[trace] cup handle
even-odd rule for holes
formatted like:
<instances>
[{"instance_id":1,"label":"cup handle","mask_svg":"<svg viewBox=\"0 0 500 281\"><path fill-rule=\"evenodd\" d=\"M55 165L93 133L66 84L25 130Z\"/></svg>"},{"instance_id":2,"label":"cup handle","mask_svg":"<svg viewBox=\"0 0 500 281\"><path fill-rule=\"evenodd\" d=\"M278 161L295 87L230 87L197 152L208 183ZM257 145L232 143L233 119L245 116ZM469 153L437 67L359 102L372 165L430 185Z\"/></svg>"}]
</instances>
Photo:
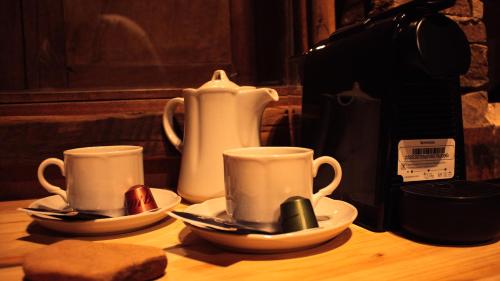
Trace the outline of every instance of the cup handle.
<instances>
[{"instance_id":1,"label":"cup handle","mask_svg":"<svg viewBox=\"0 0 500 281\"><path fill-rule=\"evenodd\" d=\"M64 190L57 186L51 184L45 179L44 175L44 171L47 166L51 165L55 165L59 167L63 176L65 176L65 170L64 163L62 160L55 158L50 158L46 159L39 165L37 173L38 179L41 185L49 192L61 196L65 202L68 202L67 198L67 194Z\"/></svg>"},{"instance_id":2,"label":"cup handle","mask_svg":"<svg viewBox=\"0 0 500 281\"><path fill-rule=\"evenodd\" d=\"M179 97L175 97L168 101L164 109L163 118L163 126L167 137L174 146L178 151L182 152L182 147L183 143L182 141L175 132L173 128L173 123L175 110L177 106L184 104L184 99Z\"/></svg>"},{"instance_id":3,"label":"cup handle","mask_svg":"<svg viewBox=\"0 0 500 281\"><path fill-rule=\"evenodd\" d=\"M341 180L342 176L342 170L340 165L338 161L331 157L327 156L323 156L313 160L313 176L316 177L319 167L323 164L327 164L331 166L334 170L335 174L334 179L325 187L319 190L317 193L313 194L311 201L312 205L315 206L321 198L330 195L338 186Z\"/></svg>"}]
</instances>

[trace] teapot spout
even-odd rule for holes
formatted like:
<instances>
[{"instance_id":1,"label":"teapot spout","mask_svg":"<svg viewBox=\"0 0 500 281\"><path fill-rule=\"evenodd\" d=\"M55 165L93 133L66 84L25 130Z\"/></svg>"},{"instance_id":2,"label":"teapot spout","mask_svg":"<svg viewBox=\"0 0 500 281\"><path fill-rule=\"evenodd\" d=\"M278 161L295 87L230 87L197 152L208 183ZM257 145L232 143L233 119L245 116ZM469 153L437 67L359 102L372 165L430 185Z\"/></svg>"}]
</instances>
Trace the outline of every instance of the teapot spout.
<instances>
[{"instance_id":1,"label":"teapot spout","mask_svg":"<svg viewBox=\"0 0 500 281\"><path fill-rule=\"evenodd\" d=\"M265 98L262 99L266 99L269 101L264 101L266 105L270 102L272 101L276 101L275 102L279 100L279 96L276 90L269 88L259 88L261 89L256 89L257 92L261 92L260 96L261 95L263 95Z\"/></svg>"},{"instance_id":2,"label":"teapot spout","mask_svg":"<svg viewBox=\"0 0 500 281\"><path fill-rule=\"evenodd\" d=\"M239 135L242 146L260 146L260 131L262 116L265 108L270 102L279 100L279 96L275 89L263 88L256 89L252 87L242 87L238 93L238 108L242 110L238 113Z\"/></svg>"},{"instance_id":3,"label":"teapot spout","mask_svg":"<svg viewBox=\"0 0 500 281\"><path fill-rule=\"evenodd\" d=\"M250 108L252 108L258 111L262 110L266 107L269 102L275 101L275 102L279 100L279 96L276 90L269 88L258 88L242 86L238 92L239 100L241 105L245 105Z\"/></svg>"}]
</instances>

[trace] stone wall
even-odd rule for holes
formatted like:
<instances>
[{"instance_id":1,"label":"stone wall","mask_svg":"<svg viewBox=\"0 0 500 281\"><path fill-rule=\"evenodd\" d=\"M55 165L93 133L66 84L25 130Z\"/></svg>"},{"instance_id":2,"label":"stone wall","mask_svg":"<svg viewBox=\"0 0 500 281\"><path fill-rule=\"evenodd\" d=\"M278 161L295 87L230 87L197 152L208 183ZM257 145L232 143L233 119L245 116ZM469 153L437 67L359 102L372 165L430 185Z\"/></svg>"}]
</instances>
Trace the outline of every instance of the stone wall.
<instances>
[{"instance_id":1,"label":"stone wall","mask_svg":"<svg viewBox=\"0 0 500 281\"><path fill-rule=\"evenodd\" d=\"M469 71L461 77L461 85L463 93L462 102L465 142L466 146L467 176L471 180L500 178L500 103L488 103L487 89L488 85L488 53L486 28L483 19L483 2L479 0L456 0L456 4L443 12L457 22L464 32L469 40L472 56L471 65Z\"/></svg>"}]
</instances>

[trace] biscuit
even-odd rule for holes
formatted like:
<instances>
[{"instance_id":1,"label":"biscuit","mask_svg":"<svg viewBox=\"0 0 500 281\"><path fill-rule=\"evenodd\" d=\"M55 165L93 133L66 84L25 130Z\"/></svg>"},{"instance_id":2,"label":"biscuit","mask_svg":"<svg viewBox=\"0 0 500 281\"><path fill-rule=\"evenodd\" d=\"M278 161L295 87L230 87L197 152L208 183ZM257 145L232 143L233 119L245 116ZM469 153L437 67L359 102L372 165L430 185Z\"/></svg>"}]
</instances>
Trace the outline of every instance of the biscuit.
<instances>
[{"instance_id":1,"label":"biscuit","mask_svg":"<svg viewBox=\"0 0 500 281\"><path fill-rule=\"evenodd\" d=\"M167 263L167 259L164 252L160 249L155 247L126 244L102 243L77 240L64 240L34 251L25 256L23 262L23 268L26 278L33 281L54 280L82 281L129 280L149 280L160 277L164 274Z\"/></svg>"}]
</instances>

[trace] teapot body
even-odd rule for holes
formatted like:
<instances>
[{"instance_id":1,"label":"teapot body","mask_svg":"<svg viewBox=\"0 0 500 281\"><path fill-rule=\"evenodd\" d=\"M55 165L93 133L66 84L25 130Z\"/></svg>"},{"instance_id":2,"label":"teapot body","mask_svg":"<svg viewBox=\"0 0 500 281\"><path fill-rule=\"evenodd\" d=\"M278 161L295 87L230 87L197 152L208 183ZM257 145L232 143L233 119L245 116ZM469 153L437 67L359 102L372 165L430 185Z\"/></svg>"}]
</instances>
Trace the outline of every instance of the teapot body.
<instances>
[{"instance_id":1,"label":"teapot body","mask_svg":"<svg viewBox=\"0 0 500 281\"><path fill-rule=\"evenodd\" d=\"M185 107L185 123L184 140L185 144L182 151L182 161L177 192L184 198L192 202L201 202L208 199L224 196L224 176L222 152L226 149L247 146L260 146L259 128L242 128L238 126L238 111L236 98L232 92L214 93L196 95L188 93L184 95ZM246 144L241 140L239 130L247 130L251 141Z\"/></svg>"},{"instance_id":2,"label":"teapot body","mask_svg":"<svg viewBox=\"0 0 500 281\"><path fill-rule=\"evenodd\" d=\"M226 149L253 146L260 146L260 133L261 117L266 105L271 101L279 99L275 90L269 89L256 89L252 87L230 88L188 89L183 90L183 98L176 98L167 103L164 116L164 126L168 139L182 152L180 174L177 189L179 195L191 202L201 202L213 198L224 196L224 172L222 152ZM173 109L177 103L184 103L184 136L182 140L169 136L175 134L171 128L173 116Z\"/></svg>"}]
</instances>

